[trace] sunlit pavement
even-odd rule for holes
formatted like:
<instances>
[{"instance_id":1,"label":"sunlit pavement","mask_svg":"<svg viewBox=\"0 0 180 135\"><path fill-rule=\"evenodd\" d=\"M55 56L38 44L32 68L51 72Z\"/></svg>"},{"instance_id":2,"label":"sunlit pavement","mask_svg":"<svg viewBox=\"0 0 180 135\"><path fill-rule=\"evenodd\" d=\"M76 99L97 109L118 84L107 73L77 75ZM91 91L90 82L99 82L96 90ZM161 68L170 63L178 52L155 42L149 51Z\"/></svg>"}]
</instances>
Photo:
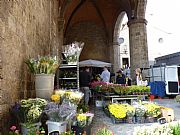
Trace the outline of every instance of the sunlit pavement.
<instances>
[{"instance_id":1,"label":"sunlit pavement","mask_svg":"<svg viewBox=\"0 0 180 135\"><path fill-rule=\"evenodd\" d=\"M132 135L134 130L134 127L141 126L151 126L153 123L134 124L128 124L124 123L118 124L113 124L110 118L103 112L102 108L93 107L95 108L92 110L95 114L94 120L93 121L92 134L98 130L96 129L98 129L105 126L106 127L112 131L113 131L114 135ZM173 99L157 99L153 101L155 102L162 106L168 107L174 109L175 116L175 120L180 120L180 103L178 103Z\"/></svg>"}]
</instances>

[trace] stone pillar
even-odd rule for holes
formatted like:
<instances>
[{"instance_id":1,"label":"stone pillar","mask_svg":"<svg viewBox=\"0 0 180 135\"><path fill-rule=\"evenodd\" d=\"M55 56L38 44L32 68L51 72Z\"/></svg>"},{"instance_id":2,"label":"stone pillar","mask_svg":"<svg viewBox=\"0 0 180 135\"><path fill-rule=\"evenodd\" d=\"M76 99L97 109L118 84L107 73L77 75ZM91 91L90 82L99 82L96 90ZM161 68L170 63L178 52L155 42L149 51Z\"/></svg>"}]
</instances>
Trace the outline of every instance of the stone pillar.
<instances>
[{"instance_id":1,"label":"stone pillar","mask_svg":"<svg viewBox=\"0 0 180 135\"><path fill-rule=\"evenodd\" d=\"M129 30L130 49L130 53L131 69L131 76L133 80L134 83L135 79L135 74L134 70L137 68L145 68L149 66L148 61L148 51L147 38L147 34L146 27L147 21L144 19L133 19L128 22Z\"/></svg>"},{"instance_id":2,"label":"stone pillar","mask_svg":"<svg viewBox=\"0 0 180 135\"><path fill-rule=\"evenodd\" d=\"M120 68L121 63L120 62L120 47L118 43L113 43L114 57L114 65L113 70L114 68L114 73L116 73Z\"/></svg>"}]
</instances>

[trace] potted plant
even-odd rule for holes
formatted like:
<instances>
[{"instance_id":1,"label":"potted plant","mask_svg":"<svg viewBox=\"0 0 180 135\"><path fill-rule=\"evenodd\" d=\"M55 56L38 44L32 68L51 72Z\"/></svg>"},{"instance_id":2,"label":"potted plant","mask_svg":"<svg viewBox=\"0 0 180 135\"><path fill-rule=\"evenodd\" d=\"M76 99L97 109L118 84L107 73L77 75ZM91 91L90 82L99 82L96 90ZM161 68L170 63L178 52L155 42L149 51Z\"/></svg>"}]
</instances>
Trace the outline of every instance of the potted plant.
<instances>
[{"instance_id":1,"label":"potted plant","mask_svg":"<svg viewBox=\"0 0 180 135\"><path fill-rule=\"evenodd\" d=\"M56 57L45 56L43 57L38 57L37 59L31 58L26 60L25 62L30 70L35 76L35 83L36 97L45 98L45 99L49 99L54 89L54 79L55 73L57 69L59 66L58 62L56 58Z\"/></svg>"},{"instance_id":2,"label":"potted plant","mask_svg":"<svg viewBox=\"0 0 180 135\"><path fill-rule=\"evenodd\" d=\"M144 115L145 117L145 111L146 113L145 107L142 105L137 105L135 108L135 114L137 123L144 123L145 119Z\"/></svg>"},{"instance_id":3,"label":"potted plant","mask_svg":"<svg viewBox=\"0 0 180 135\"><path fill-rule=\"evenodd\" d=\"M47 101L43 99L37 98L33 99L29 98L31 99L22 99L19 103L15 103L15 104L12 109L12 111L20 123L21 127L21 131L22 135L27 135L29 131L30 132L34 132L39 128L40 124L39 120L43 110L47 103Z\"/></svg>"},{"instance_id":4,"label":"potted plant","mask_svg":"<svg viewBox=\"0 0 180 135\"><path fill-rule=\"evenodd\" d=\"M91 126L92 120L94 116L94 114L90 113L80 113L76 115L76 119L77 120L73 121L72 129L75 133L75 135L78 135L86 133L86 134L90 135L91 133Z\"/></svg>"},{"instance_id":5,"label":"potted plant","mask_svg":"<svg viewBox=\"0 0 180 135\"><path fill-rule=\"evenodd\" d=\"M127 110L126 114L127 118L126 116L127 123L132 123L130 124L134 123L135 109L134 107L128 104L126 104L126 110Z\"/></svg>"},{"instance_id":6,"label":"potted plant","mask_svg":"<svg viewBox=\"0 0 180 135\"><path fill-rule=\"evenodd\" d=\"M82 98L83 97L83 93L81 92L65 91L61 90L56 90L54 95L53 93L52 97L51 95L51 100L54 102L49 102L47 106L46 107L44 112L47 114L49 119L48 120L46 123L48 126L48 133L52 133L50 132L55 131L65 132L68 125L70 128L71 120L74 119L72 118L76 116L77 106Z\"/></svg>"},{"instance_id":7,"label":"potted plant","mask_svg":"<svg viewBox=\"0 0 180 135\"><path fill-rule=\"evenodd\" d=\"M115 103L114 104L110 104L108 107L111 117L113 123L123 123L124 121L125 116L126 118L126 113L127 111L125 106L121 104Z\"/></svg>"},{"instance_id":8,"label":"potted plant","mask_svg":"<svg viewBox=\"0 0 180 135\"><path fill-rule=\"evenodd\" d=\"M146 114L145 112L147 122L151 122L149 123L155 122L155 118L157 118L161 113L161 111L160 106L157 105L153 103L148 103L143 105L146 107Z\"/></svg>"}]
</instances>

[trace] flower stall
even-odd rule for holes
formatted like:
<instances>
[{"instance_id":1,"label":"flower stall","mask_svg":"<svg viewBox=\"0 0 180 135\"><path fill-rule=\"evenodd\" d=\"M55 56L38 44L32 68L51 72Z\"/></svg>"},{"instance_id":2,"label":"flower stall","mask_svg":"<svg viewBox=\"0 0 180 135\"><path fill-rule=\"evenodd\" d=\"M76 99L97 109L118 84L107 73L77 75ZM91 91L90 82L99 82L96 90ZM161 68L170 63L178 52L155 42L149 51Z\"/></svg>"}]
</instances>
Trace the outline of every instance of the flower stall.
<instances>
[{"instance_id":1,"label":"flower stall","mask_svg":"<svg viewBox=\"0 0 180 135\"><path fill-rule=\"evenodd\" d=\"M103 111L104 109L105 114L107 114L107 116L111 118L112 122L112 123L116 124L117 123L150 123L157 122L158 119L164 117L164 115L162 109L162 108L166 108L158 105L158 104L151 102L144 101L142 102L135 102L131 105L126 103L111 103L108 105L104 106Z\"/></svg>"},{"instance_id":2,"label":"flower stall","mask_svg":"<svg viewBox=\"0 0 180 135\"><path fill-rule=\"evenodd\" d=\"M149 96L150 92L150 87L148 86L137 86L135 85L129 86L118 84L109 83L103 82L95 82L91 83L91 90L93 97L93 101L98 100L99 97L102 100L110 99L112 103L116 102L118 100L126 101L130 101L131 104L133 100L138 100L139 98L141 99L145 99L145 97Z\"/></svg>"}]
</instances>

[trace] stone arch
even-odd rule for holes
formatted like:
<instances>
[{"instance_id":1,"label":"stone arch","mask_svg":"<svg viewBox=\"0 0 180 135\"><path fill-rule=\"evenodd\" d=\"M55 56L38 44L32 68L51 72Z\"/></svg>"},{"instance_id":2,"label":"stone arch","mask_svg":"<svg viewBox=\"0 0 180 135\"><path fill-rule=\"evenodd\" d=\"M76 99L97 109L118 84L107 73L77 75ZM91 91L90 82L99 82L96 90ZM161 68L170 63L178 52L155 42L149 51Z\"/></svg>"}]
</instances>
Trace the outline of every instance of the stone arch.
<instances>
[{"instance_id":1,"label":"stone arch","mask_svg":"<svg viewBox=\"0 0 180 135\"><path fill-rule=\"evenodd\" d=\"M121 65L120 61L121 63L120 56L120 48L118 40L119 38L121 24L126 13L124 10L123 12L121 12L117 18L114 29L113 38L113 46L114 58L114 62L113 60L114 65L113 70L116 71L121 68L120 65Z\"/></svg>"}]
</instances>

